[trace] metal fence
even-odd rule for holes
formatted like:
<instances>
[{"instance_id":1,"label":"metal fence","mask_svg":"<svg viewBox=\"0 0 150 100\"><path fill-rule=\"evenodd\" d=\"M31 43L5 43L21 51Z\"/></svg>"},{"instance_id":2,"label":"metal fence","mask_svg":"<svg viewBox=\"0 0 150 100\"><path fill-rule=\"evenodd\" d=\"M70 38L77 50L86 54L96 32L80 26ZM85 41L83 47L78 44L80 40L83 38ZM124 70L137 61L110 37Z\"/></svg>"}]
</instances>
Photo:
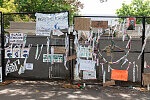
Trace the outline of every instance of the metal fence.
<instances>
[{"instance_id":1,"label":"metal fence","mask_svg":"<svg viewBox=\"0 0 150 100\"><path fill-rule=\"evenodd\" d=\"M10 29L10 22L15 20L10 18L11 17L18 17L18 16L24 19L26 15L31 16L32 16L32 20L35 21L35 13L31 13L29 12L27 13L4 13L3 12L1 21L2 25L1 43L2 47L2 54L1 59L2 57L2 62L3 79L57 79L71 79L72 67L71 65L70 67L71 61L67 62L68 70L66 70L63 63L64 61L64 59L62 63L53 63L55 64L47 63L43 63L43 54L46 53L46 47L47 37L43 36L28 35L27 38L27 42L25 47L28 47L29 44L32 44L32 47L30 51L30 55L28 59L27 58L27 62L33 63L33 68L35 68L31 71L25 71L25 73L19 75L18 72L10 73L6 76L5 74L6 68L6 64L8 60L8 58L5 58L5 52L4 50L10 45L8 44L5 46L4 47L5 41L6 40L5 33L6 35L9 27ZM53 47L64 47L65 49L65 36L50 36L50 49L53 45ZM43 43L43 50L39 59L40 60L37 60L33 57L35 57L35 52L37 47L37 43L39 47L41 47ZM71 55L70 43L72 39L71 40L72 36L69 34L68 34L68 30L62 30L66 35L67 33L69 37L69 51L68 55ZM60 12L41 12L39 13L49 14L62 13ZM24 64L23 63L25 59L22 59L22 58L18 60L20 60L20 64ZM10 62L16 61L18 59L14 58L9 60L11 61ZM64 12L68 12L68 26L69 24L69 12L67 11L61 11ZM21 27L19 25L15 27ZM35 31L35 27L32 28L34 28L33 30ZM18 69L20 67L19 65ZM64 53L63 56L64 58ZM11 29L10 31L12 31ZM26 29L25 31L27 31ZM38 49L40 50L40 48ZM11 20L8 20L9 19Z\"/></svg>"}]
</instances>

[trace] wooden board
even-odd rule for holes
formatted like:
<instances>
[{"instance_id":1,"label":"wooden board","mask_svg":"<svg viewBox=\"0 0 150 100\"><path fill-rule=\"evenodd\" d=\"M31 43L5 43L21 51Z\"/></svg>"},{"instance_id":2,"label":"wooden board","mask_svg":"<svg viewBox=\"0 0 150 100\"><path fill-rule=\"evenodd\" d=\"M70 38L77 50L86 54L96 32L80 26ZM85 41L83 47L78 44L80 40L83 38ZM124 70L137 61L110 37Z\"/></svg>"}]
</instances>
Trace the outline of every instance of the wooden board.
<instances>
[{"instance_id":1,"label":"wooden board","mask_svg":"<svg viewBox=\"0 0 150 100\"><path fill-rule=\"evenodd\" d=\"M92 28L107 28L108 26L108 21L92 21L92 26L91 24Z\"/></svg>"},{"instance_id":2,"label":"wooden board","mask_svg":"<svg viewBox=\"0 0 150 100\"><path fill-rule=\"evenodd\" d=\"M115 85L115 81L113 80L109 81L108 81L104 83L103 82L103 87L108 86Z\"/></svg>"},{"instance_id":3,"label":"wooden board","mask_svg":"<svg viewBox=\"0 0 150 100\"><path fill-rule=\"evenodd\" d=\"M66 61L70 61L71 60L76 59L77 55L71 55L73 56L68 56L66 59Z\"/></svg>"},{"instance_id":4,"label":"wooden board","mask_svg":"<svg viewBox=\"0 0 150 100\"><path fill-rule=\"evenodd\" d=\"M91 19L89 18L75 18L75 25L74 29L76 30L80 30L89 31L90 29L91 23Z\"/></svg>"},{"instance_id":5,"label":"wooden board","mask_svg":"<svg viewBox=\"0 0 150 100\"><path fill-rule=\"evenodd\" d=\"M145 86L149 84L150 84L150 73L144 73L142 74L143 80L143 85Z\"/></svg>"},{"instance_id":6,"label":"wooden board","mask_svg":"<svg viewBox=\"0 0 150 100\"><path fill-rule=\"evenodd\" d=\"M65 49L65 47L54 47L54 52L55 54L60 53L61 53L61 54L66 52Z\"/></svg>"}]
</instances>

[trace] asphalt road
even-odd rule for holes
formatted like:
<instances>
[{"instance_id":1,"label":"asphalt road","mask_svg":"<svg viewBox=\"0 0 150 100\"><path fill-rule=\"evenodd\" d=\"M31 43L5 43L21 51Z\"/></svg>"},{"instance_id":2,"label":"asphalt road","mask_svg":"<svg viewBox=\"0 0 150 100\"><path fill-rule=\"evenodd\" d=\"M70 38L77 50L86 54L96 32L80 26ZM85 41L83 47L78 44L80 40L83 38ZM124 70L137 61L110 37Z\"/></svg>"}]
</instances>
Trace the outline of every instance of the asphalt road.
<instances>
[{"instance_id":1,"label":"asphalt road","mask_svg":"<svg viewBox=\"0 0 150 100\"><path fill-rule=\"evenodd\" d=\"M73 89L63 88L61 87L62 83L55 82L39 81L18 81L8 85L0 86L0 100L150 100L150 92L142 92L138 90L129 88L130 87L124 87L114 86L110 87L94 86L86 86L86 88L82 89Z\"/></svg>"}]
</instances>

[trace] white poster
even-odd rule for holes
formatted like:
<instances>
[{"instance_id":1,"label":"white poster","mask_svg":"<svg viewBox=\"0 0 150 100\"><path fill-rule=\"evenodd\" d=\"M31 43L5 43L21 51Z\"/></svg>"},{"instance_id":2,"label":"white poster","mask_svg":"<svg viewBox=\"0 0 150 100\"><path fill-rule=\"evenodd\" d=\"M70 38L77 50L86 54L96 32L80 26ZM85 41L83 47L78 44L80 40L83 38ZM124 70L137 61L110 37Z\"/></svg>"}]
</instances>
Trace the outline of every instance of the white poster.
<instances>
[{"instance_id":1,"label":"white poster","mask_svg":"<svg viewBox=\"0 0 150 100\"><path fill-rule=\"evenodd\" d=\"M24 66L26 70L33 70L33 63L26 63Z\"/></svg>"},{"instance_id":2,"label":"white poster","mask_svg":"<svg viewBox=\"0 0 150 100\"><path fill-rule=\"evenodd\" d=\"M80 47L80 57L87 57L92 58L92 56L91 49L90 49L87 47Z\"/></svg>"},{"instance_id":3,"label":"white poster","mask_svg":"<svg viewBox=\"0 0 150 100\"><path fill-rule=\"evenodd\" d=\"M29 55L30 48L22 48L21 51L21 58L26 58L27 57L28 59Z\"/></svg>"},{"instance_id":4,"label":"white poster","mask_svg":"<svg viewBox=\"0 0 150 100\"><path fill-rule=\"evenodd\" d=\"M22 33L10 33L9 43L10 42L12 44L23 44L24 34Z\"/></svg>"},{"instance_id":5,"label":"white poster","mask_svg":"<svg viewBox=\"0 0 150 100\"><path fill-rule=\"evenodd\" d=\"M66 13L62 13L48 14L37 13L35 14L36 18L36 35L45 36L50 36L50 34L51 30L58 29L56 30L63 29L67 29L68 27L68 12L64 12Z\"/></svg>"},{"instance_id":6,"label":"white poster","mask_svg":"<svg viewBox=\"0 0 150 100\"><path fill-rule=\"evenodd\" d=\"M95 70L95 65L96 61L88 60L81 60L80 58L80 70L84 70L93 71Z\"/></svg>"},{"instance_id":7,"label":"white poster","mask_svg":"<svg viewBox=\"0 0 150 100\"><path fill-rule=\"evenodd\" d=\"M2 82L2 67L0 67L0 82Z\"/></svg>"},{"instance_id":8,"label":"white poster","mask_svg":"<svg viewBox=\"0 0 150 100\"><path fill-rule=\"evenodd\" d=\"M12 48L5 48L5 58L12 58Z\"/></svg>"},{"instance_id":9,"label":"white poster","mask_svg":"<svg viewBox=\"0 0 150 100\"><path fill-rule=\"evenodd\" d=\"M83 71L83 79L96 79L96 71Z\"/></svg>"},{"instance_id":10,"label":"white poster","mask_svg":"<svg viewBox=\"0 0 150 100\"><path fill-rule=\"evenodd\" d=\"M7 77L8 72L9 73L10 73L14 72L18 70L16 62L12 62L14 63L7 63L6 66L6 73L5 73Z\"/></svg>"},{"instance_id":11,"label":"white poster","mask_svg":"<svg viewBox=\"0 0 150 100\"><path fill-rule=\"evenodd\" d=\"M20 51L21 53L20 48L13 48L13 54L12 58L20 58Z\"/></svg>"}]
</instances>

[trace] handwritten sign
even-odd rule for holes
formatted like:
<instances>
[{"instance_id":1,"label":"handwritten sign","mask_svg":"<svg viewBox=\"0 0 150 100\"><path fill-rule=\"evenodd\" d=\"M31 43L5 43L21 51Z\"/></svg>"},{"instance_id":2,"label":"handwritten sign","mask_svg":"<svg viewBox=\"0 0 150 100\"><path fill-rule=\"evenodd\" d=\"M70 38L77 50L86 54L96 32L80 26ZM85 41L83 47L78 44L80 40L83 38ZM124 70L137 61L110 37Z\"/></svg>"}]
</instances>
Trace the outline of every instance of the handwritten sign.
<instances>
[{"instance_id":1,"label":"handwritten sign","mask_svg":"<svg viewBox=\"0 0 150 100\"><path fill-rule=\"evenodd\" d=\"M13 48L13 56L12 54L13 58L20 58L20 51L21 53L20 48Z\"/></svg>"},{"instance_id":2,"label":"handwritten sign","mask_svg":"<svg viewBox=\"0 0 150 100\"><path fill-rule=\"evenodd\" d=\"M12 44L23 44L24 34L22 33L10 33L9 43L10 42Z\"/></svg>"},{"instance_id":3,"label":"handwritten sign","mask_svg":"<svg viewBox=\"0 0 150 100\"><path fill-rule=\"evenodd\" d=\"M144 86L148 85L149 83L150 85L150 73L144 73L142 74Z\"/></svg>"},{"instance_id":4,"label":"handwritten sign","mask_svg":"<svg viewBox=\"0 0 150 100\"><path fill-rule=\"evenodd\" d=\"M26 63L24 66L26 70L33 70L33 63Z\"/></svg>"},{"instance_id":5,"label":"handwritten sign","mask_svg":"<svg viewBox=\"0 0 150 100\"><path fill-rule=\"evenodd\" d=\"M92 21L92 28L107 28L108 26L108 21Z\"/></svg>"},{"instance_id":6,"label":"handwritten sign","mask_svg":"<svg viewBox=\"0 0 150 100\"><path fill-rule=\"evenodd\" d=\"M96 71L83 71L83 79L96 79Z\"/></svg>"},{"instance_id":7,"label":"handwritten sign","mask_svg":"<svg viewBox=\"0 0 150 100\"><path fill-rule=\"evenodd\" d=\"M5 48L5 58L12 58L13 53L12 48Z\"/></svg>"},{"instance_id":8,"label":"handwritten sign","mask_svg":"<svg viewBox=\"0 0 150 100\"><path fill-rule=\"evenodd\" d=\"M28 58L29 56L29 54L30 48L22 48L21 51L21 58Z\"/></svg>"},{"instance_id":9,"label":"handwritten sign","mask_svg":"<svg viewBox=\"0 0 150 100\"><path fill-rule=\"evenodd\" d=\"M9 73L10 73L14 72L18 70L16 63L17 62L12 62L14 63L6 64L6 73L5 73L7 77L8 72Z\"/></svg>"},{"instance_id":10,"label":"handwritten sign","mask_svg":"<svg viewBox=\"0 0 150 100\"><path fill-rule=\"evenodd\" d=\"M64 12L64 13L47 14L37 13L35 14L36 18L36 35L45 36L50 36L50 34L51 30L58 29L56 30L63 29L67 29L68 27L68 12Z\"/></svg>"},{"instance_id":11,"label":"handwritten sign","mask_svg":"<svg viewBox=\"0 0 150 100\"><path fill-rule=\"evenodd\" d=\"M118 80L127 81L128 79L128 71L126 70L112 70L111 75L111 79L114 80Z\"/></svg>"},{"instance_id":12,"label":"handwritten sign","mask_svg":"<svg viewBox=\"0 0 150 100\"><path fill-rule=\"evenodd\" d=\"M52 62L50 63L55 62L56 63L57 62L58 63L63 62L63 54L43 54L43 62Z\"/></svg>"}]
</instances>

